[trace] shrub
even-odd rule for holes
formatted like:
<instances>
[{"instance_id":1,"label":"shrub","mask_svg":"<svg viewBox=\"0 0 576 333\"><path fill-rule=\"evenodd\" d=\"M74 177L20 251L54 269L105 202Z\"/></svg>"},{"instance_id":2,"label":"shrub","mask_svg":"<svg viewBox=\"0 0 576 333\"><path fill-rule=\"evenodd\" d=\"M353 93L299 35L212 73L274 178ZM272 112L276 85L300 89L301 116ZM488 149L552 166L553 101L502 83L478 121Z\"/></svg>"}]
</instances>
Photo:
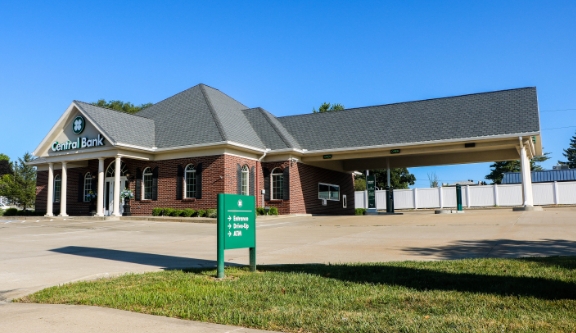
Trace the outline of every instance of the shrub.
<instances>
[{"instance_id":1,"label":"shrub","mask_svg":"<svg viewBox=\"0 0 576 333\"><path fill-rule=\"evenodd\" d=\"M265 209L263 207L259 207L256 209L257 215L265 215Z\"/></svg>"},{"instance_id":2,"label":"shrub","mask_svg":"<svg viewBox=\"0 0 576 333\"><path fill-rule=\"evenodd\" d=\"M4 214L4 210L2 209L0 209L0 216L3 216Z\"/></svg>"},{"instance_id":3,"label":"shrub","mask_svg":"<svg viewBox=\"0 0 576 333\"><path fill-rule=\"evenodd\" d=\"M270 207L269 214L272 215L278 215L278 208L276 207Z\"/></svg>"},{"instance_id":4,"label":"shrub","mask_svg":"<svg viewBox=\"0 0 576 333\"><path fill-rule=\"evenodd\" d=\"M4 212L4 216L16 216L18 212L18 209L14 208L9 208Z\"/></svg>"},{"instance_id":5,"label":"shrub","mask_svg":"<svg viewBox=\"0 0 576 333\"><path fill-rule=\"evenodd\" d=\"M187 208L183 210L183 212L182 216L186 217L190 217L194 215L196 211L195 210L190 208Z\"/></svg>"},{"instance_id":6,"label":"shrub","mask_svg":"<svg viewBox=\"0 0 576 333\"><path fill-rule=\"evenodd\" d=\"M217 216L217 210L215 209L207 209L206 212L206 216L210 218L216 218Z\"/></svg>"},{"instance_id":7,"label":"shrub","mask_svg":"<svg viewBox=\"0 0 576 333\"><path fill-rule=\"evenodd\" d=\"M165 216L172 216L171 214L173 213L174 209L172 208L164 208L163 211L162 215Z\"/></svg>"},{"instance_id":8,"label":"shrub","mask_svg":"<svg viewBox=\"0 0 576 333\"><path fill-rule=\"evenodd\" d=\"M153 208L152 212L152 216L161 216L163 212L163 211L165 209L161 208L156 207L158 208Z\"/></svg>"},{"instance_id":9,"label":"shrub","mask_svg":"<svg viewBox=\"0 0 576 333\"><path fill-rule=\"evenodd\" d=\"M355 211L355 215L365 215L366 213L366 209L364 208L356 208Z\"/></svg>"},{"instance_id":10,"label":"shrub","mask_svg":"<svg viewBox=\"0 0 576 333\"><path fill-rule=\"evenodd\" d=\"M173 209L170 214L170 216L175 217L176 217L180 216L183 212L183 210L179 209Z\"/></svg>"},{"instance_id":11,"label":"shrub","mask_svg":"<svg viewBox=\"0 0 576 333\"><path fill-rule=\"evenodd\" d=\"M197 215L195 216L199 217L202 217L206 215L206 210L202 209L198 209L197 211Z\"/></svg>"}]
</instances>

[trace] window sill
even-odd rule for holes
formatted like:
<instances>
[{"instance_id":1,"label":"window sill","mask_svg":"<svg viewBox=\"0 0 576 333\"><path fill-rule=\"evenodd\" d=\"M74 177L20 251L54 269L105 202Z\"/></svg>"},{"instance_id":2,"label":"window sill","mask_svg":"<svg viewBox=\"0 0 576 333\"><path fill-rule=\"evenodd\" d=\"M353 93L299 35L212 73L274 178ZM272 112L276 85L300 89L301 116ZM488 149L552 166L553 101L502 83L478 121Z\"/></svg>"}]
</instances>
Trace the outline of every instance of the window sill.
<instances>
[{"instance_id":1,"label":"window sill","mask_svg":"<svg viewBox=\"0 0 576 333\"><path fill-rule=\"evenodd\" d=\"M196 201L196 198L185 198L183 199L182 200L182 201L187 202L192 202Z\"/></svg>"},{"instance_id":2,"label":"window sill","mask_svg":"<svg viewBox=\"0 0 576 333\"><path fill-rule=\"evenodd\" d=\"M267 202L274 203L280 203L286 200L283 199L272 199Z\"/></svg>"}]
</instances>

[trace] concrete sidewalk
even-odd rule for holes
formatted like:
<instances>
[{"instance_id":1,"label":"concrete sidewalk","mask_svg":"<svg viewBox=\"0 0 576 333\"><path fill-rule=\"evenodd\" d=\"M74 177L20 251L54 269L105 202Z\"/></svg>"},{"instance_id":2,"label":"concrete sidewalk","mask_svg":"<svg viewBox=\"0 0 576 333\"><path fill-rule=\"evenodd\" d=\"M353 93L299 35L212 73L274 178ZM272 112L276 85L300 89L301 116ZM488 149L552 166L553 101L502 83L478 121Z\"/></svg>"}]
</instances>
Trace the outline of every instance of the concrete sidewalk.
<instances>
[{"instance_id":1,"label":"concrete sidewalk","mask_svg":"<svg viewBox=\"0 0 576 333\"><path fill-rule=\"evenodd\" d=\"M100 333L104 332L115 333L135 332L158 333L164 332L177 333L183 332L190 333L204 333L208 332L221 333L233 332L238 333L254 333L267 331L249 329L240 327L214 324L156 316L105 308L84 306L63 305L27 304L10 303L0 305L0 332L13 333L25 332L44 333Z\"/></svg>"}]
</instances>

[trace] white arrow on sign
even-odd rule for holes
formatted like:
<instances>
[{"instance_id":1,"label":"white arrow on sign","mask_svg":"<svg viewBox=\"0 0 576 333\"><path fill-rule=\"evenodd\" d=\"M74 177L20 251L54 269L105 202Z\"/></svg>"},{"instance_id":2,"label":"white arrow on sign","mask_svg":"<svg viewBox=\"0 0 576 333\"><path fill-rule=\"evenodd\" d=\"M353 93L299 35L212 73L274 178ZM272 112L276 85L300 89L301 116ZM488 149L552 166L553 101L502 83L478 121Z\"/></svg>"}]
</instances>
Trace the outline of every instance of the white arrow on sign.
<instances>
[{"instance_id":1,"label":"white arrow on sign","mask_svg":"<svg viewBox=\"0 0 576 333\"><path fill-rule=\"evenodd\" d=\"M228 235L230 238L232 234L229 230Z\"/></svg>"},{"instance_id":2,"label":"white arrow on sign","mask_svg":"<svg viewBox=\"0 0 576 333\"><path fill-rule=\"evenodd\" d=\"M229 229L233 226L229 223L228 226Z\"/></svg>"},{"instance_id":3,"label":"white arrow on sign","mask_svg":"<svg viewBox=\"0 0 576 333\"><path fill-rule=\"evenodd\" d=\"M228 216L228 221L231 221L231 216Z\"/></svg>"}]
</instances>

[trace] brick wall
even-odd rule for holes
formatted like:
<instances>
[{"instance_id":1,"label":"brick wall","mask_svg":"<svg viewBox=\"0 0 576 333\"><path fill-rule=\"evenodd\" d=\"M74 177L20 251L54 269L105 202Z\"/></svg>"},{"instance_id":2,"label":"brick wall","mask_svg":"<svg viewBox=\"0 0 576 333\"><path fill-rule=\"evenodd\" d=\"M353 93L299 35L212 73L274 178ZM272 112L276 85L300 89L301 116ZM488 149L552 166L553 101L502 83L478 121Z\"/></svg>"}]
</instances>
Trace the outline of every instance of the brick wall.
<instances>
[{"instance_id":1,"label":"brick wall","mask_svg":"<svg viewBox=\"0 0 576 333\"><path fill-rule=\"evenodd\" d=\"M253 160L231 155L220 155L160 161L147 161L124 159L130 178L129 187L135 193L135 177L141 178L142 174L136 176L138 168L141 174L146 167L153 169L158 167L158 200L131 200L131 211L133 215L150 215L154 207L166 207L179 209L188 208L198 209L217 208L217 193L238 193L237 165L247 165L251 169L255 167L254 189L257 207L262 207L263 197L260 193L264 186L264 167L271 171L275 168L283 169L289 167L290 180L289 178L290 194L289 200L272 200L264 201L264 206L277 207L280 214L310 213L315 214L354 214L354 195L353 178L351 174L332 171L295 162L291 165L289 161L259 163ZM68 169L67 204L67 214L72 215L88 215L91 203L78 202L78 191L83 192L83 183L79 177L89 172L97 176L98 160L90 160L87 167ZM189 164L197 165L202 162L202 199L177 199L176 189L178 166L184 168ZM322 206L318 196L318 182L340 185L342 195L347 195L348 204L346 209L342 208L342 201L328 201L328 206ZM37 177L36 196L36 210L46 212L47 188L48 171L39 171ZM53 205L54 215L59 214L60 203ZM115 159L105 159L105 171ZM54 176L61 174L61 170L55 170ZM95 185L93 192L98 191Z\"/></svg>"}]
</instances>

